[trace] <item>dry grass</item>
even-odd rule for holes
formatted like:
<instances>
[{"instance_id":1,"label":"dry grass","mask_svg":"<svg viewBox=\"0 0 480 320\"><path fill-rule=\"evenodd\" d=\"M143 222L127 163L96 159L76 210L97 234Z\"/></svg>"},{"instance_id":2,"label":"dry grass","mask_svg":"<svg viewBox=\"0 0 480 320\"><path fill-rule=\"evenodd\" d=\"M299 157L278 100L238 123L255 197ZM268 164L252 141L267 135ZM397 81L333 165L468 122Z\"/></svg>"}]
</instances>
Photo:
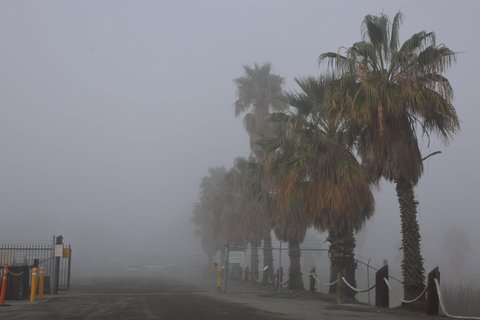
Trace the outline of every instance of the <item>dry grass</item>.
<instances>
[{"instance_id":1,"label":"dry grass","mask_svg":"<svg viewBox=\"0 0 480 320\"><path fill-rule=\"evenodd\" d=\"M480 283L478 282L476 283L471 283L456 285L442 285L442 293L445 304L448 312L453 315L457 315L480 316Z\"/></svg>"}]
</instances>

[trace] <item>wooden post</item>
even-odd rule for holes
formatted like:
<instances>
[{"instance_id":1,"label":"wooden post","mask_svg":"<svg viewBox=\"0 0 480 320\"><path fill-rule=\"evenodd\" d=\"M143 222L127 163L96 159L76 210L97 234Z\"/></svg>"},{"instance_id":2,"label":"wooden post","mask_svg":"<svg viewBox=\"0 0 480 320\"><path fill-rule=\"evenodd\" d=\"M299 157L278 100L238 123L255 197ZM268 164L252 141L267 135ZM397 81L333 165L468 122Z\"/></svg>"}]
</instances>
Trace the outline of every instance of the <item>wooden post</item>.
<instances>
[{"instance_id":1,"label":"wooden post","mask_svg":"<svg viewBox=\"0 0 480 320\"><path fill-rule=\"evenodd\" d=\"M439 313L439 299L437 289L435 284L434 279L437 279L440 284L440 274L438 266L432 270L428 275L427 291L426 308L426 314L429 315L438 315Z\"/></svg>"},{"instance_id":2,"label":"wooden post","mask_svg":"<svg viewBox=\"0 0 480 320\"><path fill-rule=\"evenodd\" d=\"M278 268L274 275L274 284L277 289L279 288L279 271Z\"/></svg>"},{"instance_id":3,"label":"wooden post","mask_svg":"<svg viewBox=\"0 0 480 320\"><path fill-rule=\"evenodd\" d=\"M249 281L250 271L249 272L249 267L247 267L249 266L245 267L244 272L244 281L247 282Z\"/></svg>"},{"instance_id":4,"label":"wooden post","mask_svg":"<svg viewBox=\"0 0 480 320\"><path fill-rule=\"evenodd\" d=\"M376 272L375 281L376 281L375 294L375 306L380 307L389 308L389 289L387 285L384 280L385 279L389 280L388 279L388 265L385 265L380 269Z\"/></svg>"},{"instance_id":5,"label":"wooden post","mask_svg":"<svg viewBox=\"0 0 480 320\"><path fill-rule=\"evenodd\" d=\"M315 279L316 269L317 268L313 267L310 272L309 279L309 289L311 292L315 292L316 290L316 281Z\"/></svg>"},{"instance_id":6,"label":"wooden post","mask_svg":"<svg viewBox=\"0 0 480 320\"><path fill-rule=\"evenodd\" d=\"M279 278L279 285L281 289L283 285L283 267L280 267L279 272L280 273Z\"/></svg>"},{"instance_id":7,"label":"wooden post","mask_svg":"<svg viewBox=\"0 0 480 320\"><path fill-rule=\"evenodd\" d=\"M343 280L342 281L343 274L342 272L338 272L337 274L336 293L336 298L337 304L343 304L344 301L345 287Z\"/></svg>"}]
</instances>

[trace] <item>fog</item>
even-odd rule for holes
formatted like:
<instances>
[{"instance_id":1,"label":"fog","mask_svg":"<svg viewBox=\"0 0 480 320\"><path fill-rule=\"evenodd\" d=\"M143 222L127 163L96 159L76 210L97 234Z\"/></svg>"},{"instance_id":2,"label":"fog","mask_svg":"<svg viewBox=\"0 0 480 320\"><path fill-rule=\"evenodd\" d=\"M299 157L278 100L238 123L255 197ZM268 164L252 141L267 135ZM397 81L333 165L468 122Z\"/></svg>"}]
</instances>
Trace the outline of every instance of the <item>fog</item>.
<instances>
[{"instance_id":1,"label":"fog","mask_svg":"<svg viewBox=\"0 0 480 320\"><path fill-rule=\"evenodd\" d=\"M454 104L461 120L461 130L447 148L436 140L422 146L425 154L438 150L443 153L429 159L417 189L423 253L427 270L439 264L446 277L453 277L451 249L445 248L445 237L452 228L467 236L471 244L462 269L454 272L466 277L479 272L480 246L478 204L480 171L478 77L480 73L477 12L480 8L478 1L390 1L223 1L12 1L0 1L0 240L31 240L50 241L53 234L61 234L73 245L74 270L79 273L93 262L150 259L179 255L202 258L202 252L191 223L192 205L198 198L198 185L209 167L223 165L230 167L237 156L249 156L249 141L240 118L234 118L235 87L232 80L242 75L244 64L271 62L275 73L285 76L285 89L294 89L294 77L319 74L318 57L321 52L335 51L360 39L360 25L364 15L385 12L391 17L400 9L405 15L400 41L420 30L436 31L438 41L460 53L457 62L448 74L455 93ZM383 181L376 195L376 212L360 235L358 253L379 262L388 258L400 271L400 222L397 201L392 185Z\"/></svg>"}]
</instances>

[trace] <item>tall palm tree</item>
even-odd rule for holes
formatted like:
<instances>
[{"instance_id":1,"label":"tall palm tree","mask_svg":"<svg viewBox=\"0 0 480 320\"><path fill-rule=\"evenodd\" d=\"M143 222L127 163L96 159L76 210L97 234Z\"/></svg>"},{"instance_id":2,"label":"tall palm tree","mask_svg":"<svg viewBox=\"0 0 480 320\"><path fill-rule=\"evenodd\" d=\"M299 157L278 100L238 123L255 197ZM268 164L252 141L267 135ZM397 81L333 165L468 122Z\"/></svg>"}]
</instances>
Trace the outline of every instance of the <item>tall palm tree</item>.
<instances>
[{"instance_id":1,"label":"tall palm tree","mask_svg":"<svg viewBox=\"0 0 480 320\"><path fill-rule=\"evenodd\" d=\"M245 65L244 68L245 75L234 80L234 82L237 87L237 99L234 104L235 110L235 115L245 114L244 119L244 124L250 139L250 146L253 156L259 164L263 172L262 176L263 194L270 192L266 177L263 160L264 156L262 149L258 144L259 141L272 136L274 131L273 124L269 121L270 113L274 111L284 110L287 106L282 99L282 93L283 77L272 73L271 64L266 63L262 65L256 64L252 67ZM264 267L268 267L266 274L267 278L273 278L273 259L271 235L272 219L271 213L267 210L261 210L262 215L258 219L270 224L270 228L266 229L263 237L264 255Z\"/></svg>"},{"instance_id":2,"label":"tall palm tree","mask_svg":"<svg viewBox=\"0 0 480 320\"><path fill-rule=\"evenodd\" d=\"M281 210L284 214L274 214L274 230L276 237L281 241L288 242L288 251L290 264L288 272L288 290L304 290L304 285L302 276L300 258L301 260L301 251L300 244L304 241L307 229L312 224L307 219L303 204L303 194L302 190L297 190L297 191L287 206L282 209L279 209L277 212Z\"/></svg>"},{"instance_id":3,"label":"tall palm tree","mask_svg":"<svg viewBox=\"0 0 480 320\"><path fill-rule=\"evenodd\" d=\"M194 205L192 222L197 226L196 234L200 236L202 245L207 256L209 264L212 262L213 257L218 250L223 251L225 240L225 204L227 187L225 178L226 170L224 167L219 167L215 168L209 168L209 175L202 178L200 185L200 201Z\"/></svg>"},{"instance_id":4,"label":"tall palm tree","mask_svg":"<svg viewBox=\"0 0 480 320\"><path fill-rule=\"evenodd\" d=\"M272 73L271 63L266 63L262 65L254 64L253 68L245 64L244 69L245 75L234 80L234 82L237 87L237 99L234 105L236 118L244 113L244 125L250 137L250 146L254 156L261 159L262 151L257 142L263 138L270 137L273 133L272 125L269 121L270 113L276 111L284 110L287 106L282 97L283 92L282 87L285 80L280 76Z\"/></svg>"},{"instance_id":5,"label":"tall palm tree","mask_svg":"<svg viewBox=\"0 0 480 320\"><path fill-rule=\"evenodd\" d=\"M235 191L231 173L223 167L209 168L209 175L202 178L200 185L200 201L194 205L192 222L197 226L196 233L201 239L201 242L210 264L217 251L220 251L222 264L225 258L225 245L228 241L238 241L242 240L244 231L240 228L240 219L238 210L235 209L234 197Z\"/></svg>"},{"instance_id":6,"label":"tall palm tree","mask_svg":"<svg viewBox=\"0 0 480 320\"><path fill-rule=\"evenodd\" d=\"M345 270L347 280L355 285L355 276L354 251L355 243L353 235L373 213L374 202L366 172L358 162L345 135L346 128L344 122L331 117L324 103L324 95L329 78L308 78L306 79L295 79L302 91L287 94L287 100L295 111L274 114L274 119L283 123L282 130L277 139L273 139L270 148L275 157L273 169L280 178L278 197L280 208L289 208L290 203L299 190L304 190L304 207L307 215L306 220L311 221L316 228L322 230L329 229L332 274L336 276L337 271Z\"/></svg>"},{"instance_id":7,"label":"tall palm tree","mask_svg":"<svg viewBox=\"0 0 480 320\"><path fill-rule=\"evenodd\" d=\"M406 299L412 299L424 289L425 274L420 247L420 237L414 188L423 172L422 156L418 144L418 133L423 132L428 137L431 132L438 134L447 143L459 128L459 121L452 102L453 92L445 72L455 60L455 53L443 44L437 45L435 33L422 31L414 34L400 46L399 37L399 27L402 21L402 13L397 13L391 23L385 14L365 16L362 26L363 39L349 47L344 54L332 52L325 53L320 56L320 62L326 62L338 78L332 85L329 102L337 116L348 124L350 138L355 141L359 153L372 178L377 179L382 177L395 183L401 214L402 246L403 252L402 271L404 278L404 295Z\"/></svg>"},{"instance_id":8,"label":"tall palm tree","mask_svg":"<svg viewBox=\"0 0 480 320\"><path fill-rule=\"evenodd\" d=\"M209 211L200 203L195 203L194 205L192 221L196 226L195 235L199 237L201 242L202 248L204 252L207 257L207 266L213 266L213 258L221 248L221 243L216 236L217 235L214 230L214 222L212 221L213 217Z\"/></svg>"},{"instance_id":9,"label":"tall palm tree","mask_svg":"<svg viewBox=\"0 0 480 320\"><path fill-rule=\"evenodd\" d=\"M271 230L271 224L269 220L264 219L267 210L266 195L263 190L261 182L261 171L257 162L252 159L247 159L240 157L235 159L234 166L231 171L232 172L234 191L234 206L239 215L239 219L237 227L242 230L244 239L251 243L251 257L250 270L253 277L258 279L259 267L259 263L258 248L265 234Z\"/></svg>"}]
</instances>

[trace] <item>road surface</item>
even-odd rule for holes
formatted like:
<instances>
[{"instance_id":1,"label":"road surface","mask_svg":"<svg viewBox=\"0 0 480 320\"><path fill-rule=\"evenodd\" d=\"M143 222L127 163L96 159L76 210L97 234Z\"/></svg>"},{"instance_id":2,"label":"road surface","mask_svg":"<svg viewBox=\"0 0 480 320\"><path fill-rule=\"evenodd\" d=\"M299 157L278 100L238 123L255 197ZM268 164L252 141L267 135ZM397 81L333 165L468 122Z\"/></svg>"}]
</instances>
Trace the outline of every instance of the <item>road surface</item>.
<instances>
[{"instance_id":1,"label":"road surface","mask_svg":"<svg viewBox=\"0 0 480 320\"><path fill-rule=\"evenodd\" d=\"M31 304L27 302L13 303L10 307L0 307L0 319L17 320L33 319L38 320L83 320L87 319L104 320L141 319L190 320L207 320L226 319L237 320L256 319L260 320L289 319L378 319L394 320L411 318L380 313L370 308L364 308L357 306L340 306L318 301L310 301L270 297L253 292L219 294L212 289L201 289L197 286L191 285L159 277L124 277L122 278L100 278L86 282L77 283L69 293L51 296L47 300Z\"/></svg>"}]
</instances>

